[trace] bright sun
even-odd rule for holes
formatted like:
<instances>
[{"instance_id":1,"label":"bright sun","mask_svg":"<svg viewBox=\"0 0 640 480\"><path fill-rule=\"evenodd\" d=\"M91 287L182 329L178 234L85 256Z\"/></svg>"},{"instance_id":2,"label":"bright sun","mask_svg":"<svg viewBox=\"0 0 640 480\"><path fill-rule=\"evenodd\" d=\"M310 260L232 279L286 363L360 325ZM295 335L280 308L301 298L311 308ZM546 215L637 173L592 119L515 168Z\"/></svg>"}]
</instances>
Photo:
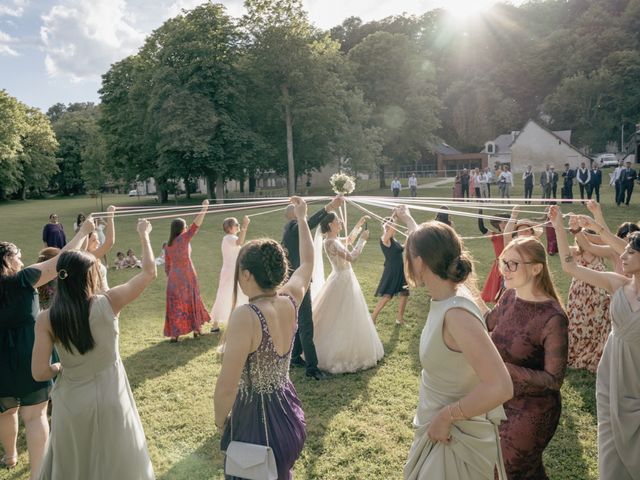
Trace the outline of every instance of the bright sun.
<instances>
[{"instance_id":1,"label":"bright sun","mask_svg":"<svg viewBox=\"0 0 640 480\"><path fill-rule=\"evenodd\" d=\"M462 19L481 12L487 9L497 2L497 0L445 0L443 3L443 8L456 17Z\"/></svg>"}]
</instances>

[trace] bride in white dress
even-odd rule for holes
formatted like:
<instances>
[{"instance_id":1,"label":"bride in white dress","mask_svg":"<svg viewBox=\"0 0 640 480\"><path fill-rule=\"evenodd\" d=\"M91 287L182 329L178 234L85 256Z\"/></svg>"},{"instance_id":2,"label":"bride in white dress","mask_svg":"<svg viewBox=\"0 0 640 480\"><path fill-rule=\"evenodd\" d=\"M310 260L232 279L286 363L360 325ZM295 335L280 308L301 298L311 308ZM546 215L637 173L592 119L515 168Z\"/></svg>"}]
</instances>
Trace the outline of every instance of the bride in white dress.
<instances>
[{"instance_id":1,"label":"bride in white dress","mask_svg":"<svg viewBox=\"0 0 640 480\"><path fill-rule=\"evenodd\" d=\"M353 249L349 250L346 246L352 244L360 231L365 218L361 219L346 240L338 237L342 227L342 223L335 213L331 212L320 223L321 230L325 235L324 248L332 267L331 273L318 294L313 299L314 341L318 358L318 368L333 373L353 372L373 367L384 355L383 347L374 325L365 299L351 265L360 256L369 235L368 229L364 231Z\"/></svg>"},{"instance_id":2,"label":"bride in white dress","mask_svg":"<svg viewBox=\"0 0 640 480\"><path fill-rule=\"evenodd\" d=\"M221 248L223 260L215 302L211 310L212 324L211 332L215 332L219 331L220 325L226 325L232 310L234 283L237 256L245 240L248 226L250 222L249 217L245 216L241 227L236 218L232 217L228 218L223 221L223 229L226 234L222 239ZM238 286L237 293L236 305L241 305L248 302L247 298Z\"/></svg>"}]
</instances>

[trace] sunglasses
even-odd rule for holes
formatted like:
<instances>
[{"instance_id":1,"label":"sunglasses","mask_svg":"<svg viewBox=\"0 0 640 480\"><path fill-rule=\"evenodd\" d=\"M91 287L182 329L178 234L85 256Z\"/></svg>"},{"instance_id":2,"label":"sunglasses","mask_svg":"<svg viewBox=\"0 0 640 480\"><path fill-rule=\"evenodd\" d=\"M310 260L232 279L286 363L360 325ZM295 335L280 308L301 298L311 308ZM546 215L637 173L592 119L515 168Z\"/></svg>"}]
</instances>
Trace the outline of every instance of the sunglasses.
<instances>
[{"instance_id":1,"label":"sunglasses","mask_svg":"<svg viewBox=\"0 0 640 480\"><path fill-rule=\"evenodd\" d=\"M520 264L534 264L538 262L523 262L511 261L501 260L500 267L500 269L504 271L515 272L517 271Z\"/></svg>"}]
</instances>

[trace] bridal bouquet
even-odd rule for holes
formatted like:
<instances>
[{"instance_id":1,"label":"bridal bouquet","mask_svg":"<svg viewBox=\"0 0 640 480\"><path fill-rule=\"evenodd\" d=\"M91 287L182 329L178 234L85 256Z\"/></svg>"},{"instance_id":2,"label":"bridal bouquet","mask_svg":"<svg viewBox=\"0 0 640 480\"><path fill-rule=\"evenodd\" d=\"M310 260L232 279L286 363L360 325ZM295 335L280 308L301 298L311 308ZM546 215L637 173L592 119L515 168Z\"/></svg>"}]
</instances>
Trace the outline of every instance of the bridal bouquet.
<instances>
[{"instance_id":1,"label":"bridal bouquet","mask_svg":"<svg viewBox=\"0 0 640 480\"><path fill-rule=\"evenodd\" d=\"M330 179L330 183L334 192L339 195L347 195L351 193L355 190L355 179L347 174L341 173L334 173Z\"/></svg>"}]
</instances>

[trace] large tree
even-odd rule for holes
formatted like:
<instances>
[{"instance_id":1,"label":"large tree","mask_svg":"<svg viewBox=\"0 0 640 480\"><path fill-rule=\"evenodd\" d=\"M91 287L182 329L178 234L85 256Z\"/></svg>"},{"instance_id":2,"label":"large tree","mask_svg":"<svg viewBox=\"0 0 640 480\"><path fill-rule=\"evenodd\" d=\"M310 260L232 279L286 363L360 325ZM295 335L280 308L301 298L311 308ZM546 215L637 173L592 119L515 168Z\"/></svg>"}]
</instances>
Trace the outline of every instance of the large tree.
<instances>
[{"instance_id":1,"label":"large tree","mask_svg":"<svg viewBox=\"0 0 640 480\"><path fill-rule=\"evenodd\" d=\"M18 158L21 174L19 191L20 197L24 200L29 192L40 193L47 188L51 177L58 172L57 160L58 143L49 119L36 108L25 108L26 128L22 136L22 151Z\"/></svg>"},{"instance_id":2,"label":"large tree","mask_svg":"<svg viewBox=\"0 0 640 480\"><path fill-rule=\"evenodd\" d=\"M18 154L22 152L23 146L21 142L21 136L27 127L24 106L13 97L9 96L5 90L0 90L0 198L4 198L18 188L20 180L20 170L18 162Z\"/></svg>"}]
</instances>

